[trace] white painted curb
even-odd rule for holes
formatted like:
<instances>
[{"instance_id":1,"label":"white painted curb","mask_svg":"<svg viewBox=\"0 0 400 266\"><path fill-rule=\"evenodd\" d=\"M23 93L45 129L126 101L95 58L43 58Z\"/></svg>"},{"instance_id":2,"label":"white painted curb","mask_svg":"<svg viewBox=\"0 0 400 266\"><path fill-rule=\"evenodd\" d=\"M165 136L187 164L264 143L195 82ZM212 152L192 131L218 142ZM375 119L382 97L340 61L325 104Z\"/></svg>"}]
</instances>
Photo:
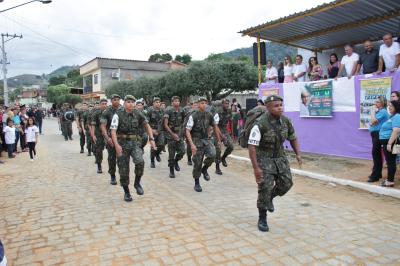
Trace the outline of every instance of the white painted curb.
<instances>
[{"instance_id":1,"label":"white painted curb","mask_svg":"<svg viewBox=\"0 0 400 266\"><path fill-rule=\"evenodd\" d=\"M396 189L383 187L375 185L368 184L356 181L338 178L302 170L296 169L291 168L292 173L295 174L327 182L330 182L346 186L350 186L356 188L368 191L374 193L387 196L395 197L400 199L400 190ZM247 162L251 162L249 158L233 155L228 156L233 159Z\"/></svg>"}]
</instances>

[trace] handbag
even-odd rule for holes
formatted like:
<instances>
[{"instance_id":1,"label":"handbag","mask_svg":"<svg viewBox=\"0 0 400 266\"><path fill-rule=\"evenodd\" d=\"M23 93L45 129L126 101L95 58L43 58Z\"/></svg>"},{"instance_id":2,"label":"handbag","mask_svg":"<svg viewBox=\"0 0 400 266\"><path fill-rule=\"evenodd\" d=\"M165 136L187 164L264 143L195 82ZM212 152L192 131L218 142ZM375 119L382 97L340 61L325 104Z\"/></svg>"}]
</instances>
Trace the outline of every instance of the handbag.
<instances>
[{"instance_id":1,"label":"handbag","mask_svg":"<svg viewBox=\"0 0 400 266\"><path fill-rule=\"evenodd\" d=\"M398 138L397 138L394 145L393 144L392 150L392 154L400 154L400 144L398 144Z\"/></svg>"}]
</instances>

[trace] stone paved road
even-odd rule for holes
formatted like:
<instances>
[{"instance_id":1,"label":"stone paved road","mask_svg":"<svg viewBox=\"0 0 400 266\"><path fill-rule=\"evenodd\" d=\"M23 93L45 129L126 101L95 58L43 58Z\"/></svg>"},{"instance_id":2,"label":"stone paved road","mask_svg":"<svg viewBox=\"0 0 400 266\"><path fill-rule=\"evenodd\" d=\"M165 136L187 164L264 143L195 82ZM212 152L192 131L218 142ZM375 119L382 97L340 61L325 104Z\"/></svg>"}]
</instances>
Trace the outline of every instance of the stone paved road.
<instances>
[{"instance_id":1,"label":"stone paved road","mask_svg":"<svg viewBox=\"0 0 400 266\"><path fill-rule=\"evenodd\" d=\"M175 179L168 179L165 154L160 168L150 169L147 161L144 179L145 196L139 197L135 195L133 203L125 203L122 199L122 188L108 184L109 178L107 174L96 174L94 159L78 153L78 141L65 142L59 134L55 120L45 120L45 135L40 138L37 161L30 163L26 153L0 166L0 237L5 245L9 265L330 265L400 265L400 201L343 187L335 186L295 176L295 186L286 196L275 201L276 213L269 215L270 233L262 233L257 230L256 188L250 165L233 161L220 178L213 174L210 183L202 182L204 193L195 193L189 167L182 164L182 170Z\"/></svg>"}]
</instances>

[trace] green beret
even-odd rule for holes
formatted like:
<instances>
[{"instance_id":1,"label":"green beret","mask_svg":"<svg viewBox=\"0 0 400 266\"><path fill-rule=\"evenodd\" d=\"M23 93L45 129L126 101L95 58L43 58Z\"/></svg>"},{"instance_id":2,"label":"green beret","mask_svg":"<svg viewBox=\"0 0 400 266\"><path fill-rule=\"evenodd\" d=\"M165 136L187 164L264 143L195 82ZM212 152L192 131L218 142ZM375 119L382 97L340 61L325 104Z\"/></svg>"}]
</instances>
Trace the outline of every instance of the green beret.
<instances>
[{"instance_id":1,"label":"green beret","mask_svg":"<svg viewBox=\"0 0 400 266\"><path fill-rule=\"evenodd\" d=\"M266 104L270 102L277 101L281 101L283 102L282 96L281 98L279 95L271 95L267 97L264 101L265 105Z\"/></svg>"},{"instance_id":2,"label":"green beret","mask_svg":"<svg viewBox=\"0 0 400 266\"><path fill-rule=\"evenodd\" d=\"M107 102L109 101L105 98L103 98L100 100L100 104L102 102Z\"/></svg>"},{"instance_id":3,"label":"green beret","mask_svg":"<svg viewBox=\"0 0 400 266\"><path fill-rule=\"evenodd\" d=\"M111 97L111 99L120 98L118 99L122 98L117 94L112 94Z\"/></svg>"},{"instance_id":4,"label":"green beret","mask_svg":"<svg viewBox=\"0 0 400 266\"><path fill-rule=\"evenodd\" d=\"M97 105L101 102L99 101L95 101L95 105L96 103Z\"/></svg>"},{"instance_id":5,"label":"green beret","mask_svg":"<svg viewBox=\"0 0 400 266\"><path fill-rule=\"evenodd\" d=\"M153 100L153 102L157 101L161 101L162 100L158 97L154 97Z\"/></svg>"},{"instance_id":6,"label":"green beret","mask_svg":"<svg viewBox=\"0 0 400 266\"><path fill-rule=\"evenodd\" d=\"M196 102L202 102L203 101L208 102L207 98L205 97L199 97L198 101Z\"/></svg>"},{"instance_id":7,"label":"green beret","mask_svg":"<svg viewBox=\"0 0 400 266\"><path fill-rule=\"evenodd\" d=\"M136 102L136 98L134 96L130 95L126 95L124 99L124 101L130 100Z\"/></svg>"},{"instance_id":8,"label":"green beret","mask_svg":"<svg viewBox=\"0 0 400 266\"><path fill-rule=\"evenodd\" d=\"M171 102L177 99L180 101L180 97L178 96L174 96L171 98Z\"/></svg>"}]
</instances>

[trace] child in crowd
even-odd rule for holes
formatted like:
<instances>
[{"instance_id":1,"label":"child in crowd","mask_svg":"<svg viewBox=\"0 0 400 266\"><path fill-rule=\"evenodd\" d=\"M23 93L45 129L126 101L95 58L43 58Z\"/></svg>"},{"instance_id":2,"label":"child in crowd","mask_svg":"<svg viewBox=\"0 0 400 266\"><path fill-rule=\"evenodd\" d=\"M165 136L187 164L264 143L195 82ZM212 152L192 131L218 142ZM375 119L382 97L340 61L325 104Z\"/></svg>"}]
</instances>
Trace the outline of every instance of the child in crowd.
<instances>
[{"instance_id":1,"label":"child in crowd","mask_svg":"<svg viewBox=\"0 0 400 266\"><path fill-rule=\"evenodd\" d=\"M28 146L29 150L30 160L32 161L34 160L34 156L36 156L36 145L38 141L38 137L39 131L38 127L36 125L35 121L33 117L29 117L27 121L27 123L25 131L26 142Z\"/></svg>"},{"instance_id":2,"label":"child in crowd","mask_svg":"<svg viewBox=\"0 0 400 266\"><path fill-rule=\"evenodd\" d=\"M15 157L14 153L13 155L16 138L16 129L13 123L13 120L9 118L7 120L7 126L4 127L3 131L7 147L8 155L9 158L13 158Z\"/></svg>"}]
</instances>

